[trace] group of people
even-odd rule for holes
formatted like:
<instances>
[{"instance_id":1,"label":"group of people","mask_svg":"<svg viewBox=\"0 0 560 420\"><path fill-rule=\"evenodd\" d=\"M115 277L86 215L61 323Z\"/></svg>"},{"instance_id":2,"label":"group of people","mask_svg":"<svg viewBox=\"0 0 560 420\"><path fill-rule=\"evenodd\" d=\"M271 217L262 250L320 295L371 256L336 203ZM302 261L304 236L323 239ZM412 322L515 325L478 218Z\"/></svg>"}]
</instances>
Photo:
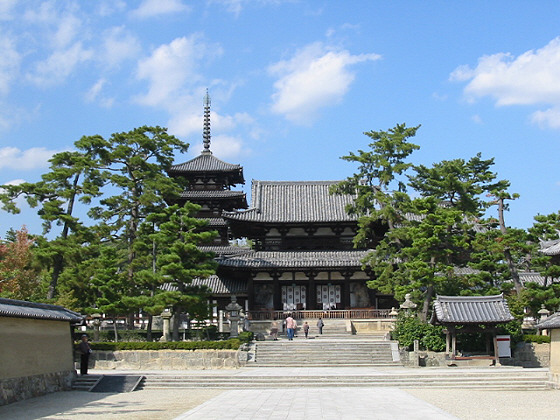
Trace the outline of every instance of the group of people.
<instances>
[{"instance_id":1,"label":"group of people","mask_svg":"<svg viewBox=\"0 0 560 420\"><path fill-rule=\"evenodd\" d=\"M285 320L285 324L287 336L288 340L292 341L295 335L298 326L296 321L290 314ZM278 321L273 321L270 334L276 342L278 338ZM308 337L310 326L306 320L302 327L306 340ZM322 318L319 318L317 322L317 327L320 335L322 335L324 324Z\"/></svg>"}]
</instances>

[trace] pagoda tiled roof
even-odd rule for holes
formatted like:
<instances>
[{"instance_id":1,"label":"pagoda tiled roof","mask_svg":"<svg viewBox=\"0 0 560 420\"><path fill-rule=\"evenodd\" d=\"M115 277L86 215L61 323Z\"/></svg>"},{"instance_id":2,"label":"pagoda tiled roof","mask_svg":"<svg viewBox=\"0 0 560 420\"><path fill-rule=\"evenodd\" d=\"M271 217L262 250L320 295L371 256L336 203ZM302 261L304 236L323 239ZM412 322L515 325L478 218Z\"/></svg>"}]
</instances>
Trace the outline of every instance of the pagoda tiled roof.
<instances>
[{"instance_id":1,"label":"pagoda tiled roof","mask_svg":"<svg viewBox=\"0 0 560 420\"><path fill-rule=\"evenodd\" d=\"M369 251L363 250L348 250L346 251L253 251L240 255L236 255L228 257L218 258L219 265L225 267L261 269L277 268L361 268L363 259Z\"/></svg>"},{"instance_id":2,"label":"pagoda tiled roof","mask_svg":"<svg viewBox=\"0 0 560 420\"><path fill-rule=\"evenodd\" d=\"M186 162L171 166L168 172L169 174L178 175L196 173L219 172L238 172L242 171L242 166L238 164L233 164L227 163L217 158L211 153L203 153L198 156Z\"/></svg>"},{"instance_id":3,"label":"pagoda tiled roof","mask_svg":"<svg viewBox=\"0 0 560 420\"><path fill-rule=\"evenodd\" d=\"M225 190L188 190L180 193L180 197L186 199L218 199L245 198L245 193L241 191Z\"/></svg>"},{"instance_id":4,"label":"pagoda tiled roof","mask_svg":"<svg viewBox=\"0 0 560 420\"><path fill-rule=\"evenodd\" d=\"M238 246L229 246L217 245L215 246L200 246L198 247L201 251L206 252L211 252L215 253L218 257L235 255L251 253L254 252L250 248L246 247Z\"/></svg>"},{"instance_id":5,"label":"pagoda tiled roof","mask_svg":"<svg viewBox=\"0 0 560 420\"><path fill-rule=\"evenodd\" d=\"M207 278L197 278L193 279L191 285L196 286L207 286L213 295L223 295L227 296L232 295L239 295L247 293L247 286L245 281L224 277L220 277L216 275L212 275ZM179 289L172 283L167 283L162 286L162 290L171 291L175 291Z\"/></svg>"},{"instance_id":6,"label":"pagoda tiled roof","mask_svg":"<svg viewBox=\"0 0 560 420\"><path fill-rule=\"evenodd\" d=\"M329 188L339 181L264 181L252 180L252 199L251 207L244 211L227 211L222 214L227 219L251 222L276 223L310 223L333 222L356 222L357 217L353 215L348 215L345 207L352 203L355 197L351 195L335 195L329 193Z\"/></svg>"},{"instance_id":7,"label":"pagoda tiled roof","mask_svg":"<svg viewBox=\"0 0 560 420\"><path fill-rule=\"evenodd\" d=\"M437 296L434 305L434 310L437 322L444 324L492 324L508 322L514 319L509 310L507 303L502 294L498 295L486 296Z\"/></svg>"},{"instance_id":8,"label":"pagoda tiled roof","mask_svg":"<svg viewBox=\"0 0 560 420\"><path fill-rule=\"evenodd\" d=\"M84 318L81 314L75 312L60 306L40 303L9 299L4 298L0 298L0 316L9 317L24 318L48 320L60 321L64 321L76 324L83 322Z\"/></svg>"},{"instance_id":9,"label":"pagoda tiled roof","mask_svg":"<svg viewBox=\"0 0 560 420\"><path fill-rule=\"evenodd\" d=\"M542 254L550 256L559 255L560 255L560 239L556 239L554 240L544 241L539 245L541 246L540 251Z\"/></svg>"}]
</instances>

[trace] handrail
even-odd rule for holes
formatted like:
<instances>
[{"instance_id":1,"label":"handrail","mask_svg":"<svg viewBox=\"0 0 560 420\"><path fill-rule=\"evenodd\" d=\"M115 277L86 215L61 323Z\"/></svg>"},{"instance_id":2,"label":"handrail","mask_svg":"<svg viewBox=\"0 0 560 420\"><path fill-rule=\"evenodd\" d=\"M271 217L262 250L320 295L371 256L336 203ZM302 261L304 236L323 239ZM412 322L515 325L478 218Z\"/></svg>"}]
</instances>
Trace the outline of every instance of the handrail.
<instances>
[{"instance_id":1,"label":"handrail","mask_svg":"<svg viewBox=\"0 0 560 420\"><path fill-rule=\"evenodd\" d=\"M283 319L290 315L295 319L316 319L320 318L329 319L370 319L391 318L390 314L391 310L387 309L352 309L348 310L294 310L290 311L264 310L251 310L247 312L250 320L266 320Z\"/></svg>"}]
</instances>

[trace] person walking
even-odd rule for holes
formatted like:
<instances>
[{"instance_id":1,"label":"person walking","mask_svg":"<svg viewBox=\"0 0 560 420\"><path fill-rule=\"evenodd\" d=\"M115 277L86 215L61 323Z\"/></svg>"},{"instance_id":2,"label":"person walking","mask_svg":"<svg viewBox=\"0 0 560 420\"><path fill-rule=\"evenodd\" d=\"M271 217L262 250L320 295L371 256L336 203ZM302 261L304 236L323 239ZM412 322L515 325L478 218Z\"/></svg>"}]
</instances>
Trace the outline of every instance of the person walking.
<instances>
[{"instance_id":1,"label":"person walking","mask_svg":"<svg viewBox=\"0 0 560 420\"><path fill-rule=\"evenodd\" d=\"M80 354L80 375L87 375L89 361L89 357L92 351L90 346L88 342L88 336L84 333L81 338L81 342L79 343L78 347Z\"/></svg>"},{"instance_id":2,"label":"person walking","mask_svg":"<svg viewBox=\"0 0 560 420\"><path fill-rule=\"evenodd\" d=\"M322 331L324 326L324 322L323 322L322 318L319 318L317 322L317 327L319 331L319 335L320 333L322 336Z\"/></svg>"},{"instance_id":3,"label":"person walking","mask_svg":"<svg viewBox=\"0 0 560 420\"><path fill-rule=\"evenodd\" d=\"M270 334L275 342L276 341L278 340L278 322L276 321L275 320L272 324L270 332Z\"/></svg>"},{"instance_id":4,"label":"person walking","mask_svg":"<svg viewBox=\"0 0 560 420\"><path fill-rule=\"evenodd\" d=\"M295 330L296 326L297 328L297 323L290 314L286 319L286 324L287 334L288 340L292 341L294 336Z\"/></svg>"},{"instance_id":5,"label":"person walking","mask_svg":"<svg viewBox=\"0 0 560 420\"><path fill-rule=\"evenodd\" d=\"M309 327L310 327L308 323L309 322L304 322L303 326L303 330L305 335L306 340L308 337Z\"/></svg>"}]
</instances>

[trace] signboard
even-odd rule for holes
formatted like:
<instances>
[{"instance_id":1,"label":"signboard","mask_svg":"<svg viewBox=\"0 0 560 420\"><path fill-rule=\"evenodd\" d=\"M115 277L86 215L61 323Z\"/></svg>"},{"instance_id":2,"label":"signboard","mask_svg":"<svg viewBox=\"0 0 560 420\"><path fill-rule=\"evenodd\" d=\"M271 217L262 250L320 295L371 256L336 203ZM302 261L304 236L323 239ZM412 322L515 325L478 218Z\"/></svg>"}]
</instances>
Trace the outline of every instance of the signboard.
<instances>
[{"instance_id":1,"label":"signboard","mask_svg":"<svg viewBox=\"0 0 560 420\"><path fill-rule=\"evenodd\" d=\"M498 357L502 358L503 357L511 358L511 336L509 335L496 335L498 350Z\"/></svg>"}]
</instances>

